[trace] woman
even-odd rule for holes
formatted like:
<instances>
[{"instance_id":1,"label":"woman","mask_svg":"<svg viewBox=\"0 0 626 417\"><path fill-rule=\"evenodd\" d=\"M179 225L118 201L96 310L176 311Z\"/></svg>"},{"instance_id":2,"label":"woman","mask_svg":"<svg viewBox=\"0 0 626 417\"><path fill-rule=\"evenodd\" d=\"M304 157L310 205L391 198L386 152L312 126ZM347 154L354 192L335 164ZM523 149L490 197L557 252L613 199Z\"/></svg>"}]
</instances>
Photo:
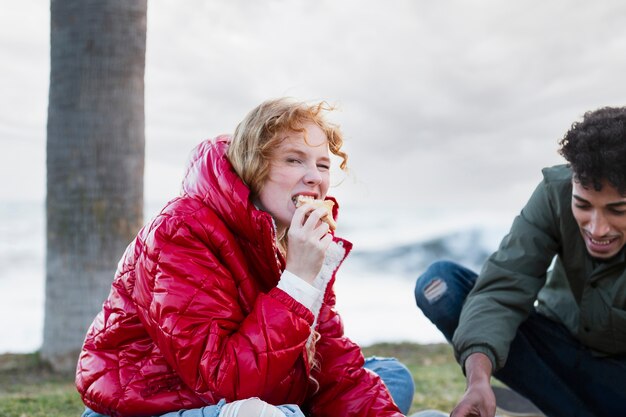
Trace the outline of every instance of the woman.
<instances>
[{"instance_id":1,"label":"woman","mask_svg":"<svg viewBox=\"0 0 626 417\"><path fill-rule=\"evenodd\" d=\"M84 416L155 416L170 412L187 417L232 416L402 416L383 381L370 368L384 378L406 414L413 394L413 383L407 369L393 359L372 359L365 365L359 347L344 336L341 321L335 309L333 285L336 271L350 250L352 244L335 236L323 219L327 212L308 203L296 208L298 195L328 200L330 153L339 157L344 170L348 156L340 150L343 142L340 129L324 120L325 104L310 105L279 99L260 104L239 124L232 138L225 136L203 142L194 150L183 183L181 196L169 202L159 215L141 230L120 261L110 295L88 331L78 363L76 384L87 408Z\"/></svg>"}]
</instances>

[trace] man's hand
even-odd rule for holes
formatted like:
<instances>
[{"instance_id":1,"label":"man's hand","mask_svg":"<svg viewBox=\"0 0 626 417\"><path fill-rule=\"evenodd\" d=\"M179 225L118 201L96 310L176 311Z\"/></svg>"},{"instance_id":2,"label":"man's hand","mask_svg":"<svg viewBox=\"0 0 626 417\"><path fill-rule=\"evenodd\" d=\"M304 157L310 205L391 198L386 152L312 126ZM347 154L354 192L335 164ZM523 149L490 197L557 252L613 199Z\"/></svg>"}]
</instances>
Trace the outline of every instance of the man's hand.
<instances>
[{"instance_id":1,"label":"man's hand","mask_svg":"<svg viewBox=\"0 0 626 417\"><path fill-rule=\"evenodd\" d=\"M467 388L463 396L451 413L451 417L494 417L496 409L495 397L490 385L492 366L491 362L487 356L481 353L474 353L467 358L465 362L465 367L467 378Z\"/></svg>"},{"instance_id":2,"label":"man's hand","mask_svg":"<svg viewBox=\"0 0 626 417\"><path fill-rule=\"evenodd\" d=\"M494 417L496 408L495 403L495 397L489 383L483 384L474 383L476 384L469 384L465 393L457 405L453 410L450 417Z\"/></svg>"}]
</instances>

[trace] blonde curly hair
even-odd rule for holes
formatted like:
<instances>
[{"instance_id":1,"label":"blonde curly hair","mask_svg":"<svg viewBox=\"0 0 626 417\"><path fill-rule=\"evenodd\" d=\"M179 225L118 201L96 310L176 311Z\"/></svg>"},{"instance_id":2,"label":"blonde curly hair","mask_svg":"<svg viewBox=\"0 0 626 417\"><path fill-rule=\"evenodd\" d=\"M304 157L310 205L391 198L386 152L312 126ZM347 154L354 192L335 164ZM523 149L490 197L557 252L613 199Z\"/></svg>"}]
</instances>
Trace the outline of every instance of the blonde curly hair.
<instances>
[{"instance_id":1,"label":"blonde curly hair","mask_svg":"<svg viewBox=\"0 0 626 417\"><path fill-rule=\"evenodd\" d=\"M227 156L235 171L250 189L253 197L257 197L268 175L270 162L273 152L284 137L280 134L286 131L299 132L306 134L305 125L309 123L313 123L320 127L327 137L330 152L341 158L340 168L345 171L347 167L347 154L342 151L343 141L343 135L338 126L325 121L324 114L335 109L324 101L314 104L309 104L292 100L288 98L279 98L265 101L249 112L236 128L227 152Z\"/></svg>"}]
</instances>

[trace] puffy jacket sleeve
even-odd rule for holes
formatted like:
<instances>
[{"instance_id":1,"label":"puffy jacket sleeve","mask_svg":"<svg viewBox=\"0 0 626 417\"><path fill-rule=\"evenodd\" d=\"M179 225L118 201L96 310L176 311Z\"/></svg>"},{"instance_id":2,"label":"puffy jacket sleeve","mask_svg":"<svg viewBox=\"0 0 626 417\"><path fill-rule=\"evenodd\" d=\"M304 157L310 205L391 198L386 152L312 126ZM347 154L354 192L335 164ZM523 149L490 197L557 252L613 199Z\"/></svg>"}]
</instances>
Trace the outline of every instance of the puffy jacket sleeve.
<instances>
[{"instance_id":1,"label":"puffy jacket sleeve","mask_svg":"<svg viewBox=\"0 0 626 417\"><path fill-rule=\"evenodd\" d=\"M402 416L381 379L374 373L364 368L364 359L360 347L344 336L342 320L334 307L335 301L334 292L332 288L327 293L318 318L320 338L316 346L316 351L319 362L319 370L312 372L319 385L318 391L308 400L312 417L334 416L355 417L374 417L389 416L398 417Z\"/></svg>"},{"instance_id":2,"label":"puffy jacket sleeve","mask_svg":"<svg viewBox=\"0 0 626 417\"><path fill-rule=\"evenodd\" d=\"M132 294L137 305L140 318L157 347L180 378L201 397L209 401L215 398L231 399L261 396L262 391L282 380L303 352L313 318L311 312L281 290L274 288L266 294L261 292L251 305L246 305L244 293L255 293L254 280L250 277L241 250L218 219L207 218L211 213L194 213L182 218L164 218L155 223L145 238L145 250L136 268L136 282Z\"/></svg>"},{"instance_id":3,"label":"puffy jacket sleeve","mask_svg":"<svg viewBox=\"0 0 626 417\"><path fill-rule=\"evenodd\" d=\"M462 365L469 355L476 352L484 353L490 357L495 369L501 368L506 361L510 345L520 324L528 317L539 292L546 280L546 272L554 256L559 249L558 238L558 228L559 220L556 213L561 209L559 200L552 198L551 184L544 180L535 190L527 204L515 219L510 231L503 239L497 251L488 259L479 276L463 307L458 326L453 337L453 343L457 358Z\"/></svg>"}]
</instances>

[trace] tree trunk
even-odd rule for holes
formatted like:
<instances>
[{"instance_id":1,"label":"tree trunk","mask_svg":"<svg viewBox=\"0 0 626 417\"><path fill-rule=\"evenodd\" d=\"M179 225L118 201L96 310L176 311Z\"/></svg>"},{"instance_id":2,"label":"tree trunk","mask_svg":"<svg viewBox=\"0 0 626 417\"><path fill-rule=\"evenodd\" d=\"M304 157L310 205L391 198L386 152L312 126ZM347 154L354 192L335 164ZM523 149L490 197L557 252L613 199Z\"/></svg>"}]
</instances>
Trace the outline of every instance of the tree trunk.
<instances>
[{"instance_id":1,"label":"tree trunk","mask_svg":"<svg viewBox=\"0 0 626 417\"><path fill-rule=\"evenodd\" d=\"M145 138L144 103L144 82L147 0L51 0L51 65L47 133L47 232L45 312L42 357L60 371L75 370L77 355L89 325L99 310L109 291L116 265L124 250L143 222L143 183Z\"/></svg>"}]
</instances>

